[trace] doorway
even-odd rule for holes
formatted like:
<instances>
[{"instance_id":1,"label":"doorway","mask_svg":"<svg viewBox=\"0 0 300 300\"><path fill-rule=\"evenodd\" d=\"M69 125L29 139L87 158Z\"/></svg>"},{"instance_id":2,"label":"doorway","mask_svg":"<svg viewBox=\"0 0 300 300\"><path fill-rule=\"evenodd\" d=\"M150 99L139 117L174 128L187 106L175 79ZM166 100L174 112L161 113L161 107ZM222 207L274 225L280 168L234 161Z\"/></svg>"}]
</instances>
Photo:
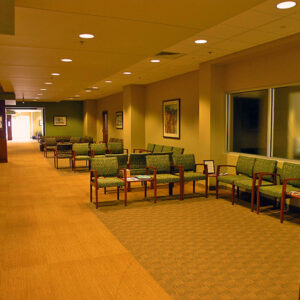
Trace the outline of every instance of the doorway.
<instances>
[{"instance_id":1,"label":"doorway","mask_svg":"<svg viewBox=\"0 0 300 300\"><path fill-rule=\"evenodd\" d=\"M108 111L103 111L102 115L103 125L103 130L102 128L103 134L103 143L106 143L107 145L108 139Z\"/></svg>"}]
</instances>

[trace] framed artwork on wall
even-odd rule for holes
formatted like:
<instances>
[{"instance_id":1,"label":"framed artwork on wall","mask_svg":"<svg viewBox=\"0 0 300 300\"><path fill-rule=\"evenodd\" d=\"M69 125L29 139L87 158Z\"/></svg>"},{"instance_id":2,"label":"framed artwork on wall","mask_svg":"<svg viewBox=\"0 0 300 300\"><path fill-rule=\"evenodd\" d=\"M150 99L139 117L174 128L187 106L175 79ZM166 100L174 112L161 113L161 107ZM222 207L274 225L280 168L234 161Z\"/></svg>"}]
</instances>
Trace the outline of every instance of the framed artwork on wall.
<instances>
[{"instance_id":1,"label":"framed artwork on wall","mask_svg":"<svg viewBox=\"0 0 300 300\"><path fill-rule=\"evenodd\" d=\"M215 167L214 160L204 160L203 163L208 166L207 167L208 174L215 174Z\"/></svg>"},{"instance_id":2,"label":"framed artwork on wall","mask_svg":"<svg viewBox=\"0 0 300 300\"><path fill-rule=\"evenodd\" d=\"M67 116L54 116L53 119L53 125L56 126L66 126L67 124Z\"/></svg>"},{"instance_id":3,"label":"framed artwork on wall","mask_svg":"<svg viewBox=\"0 0 300 300\"><path fill-rule=\"evenodd\" d=\"M123 129L123 111L119 111L117 112L116 113L116 129Z\"/></svg>"},{"instance_id":4,"label":"framed artwork on wall","mask_svg":"<svg viewBox=\"0 0 300 300\"><path fill-rule=\"evenodd\" d=\"M180 99L178 98L179 99L165 100L163 101L162 105L163 127L163 137L166 138L180 139Z\"/></svg>"}]
</instances>

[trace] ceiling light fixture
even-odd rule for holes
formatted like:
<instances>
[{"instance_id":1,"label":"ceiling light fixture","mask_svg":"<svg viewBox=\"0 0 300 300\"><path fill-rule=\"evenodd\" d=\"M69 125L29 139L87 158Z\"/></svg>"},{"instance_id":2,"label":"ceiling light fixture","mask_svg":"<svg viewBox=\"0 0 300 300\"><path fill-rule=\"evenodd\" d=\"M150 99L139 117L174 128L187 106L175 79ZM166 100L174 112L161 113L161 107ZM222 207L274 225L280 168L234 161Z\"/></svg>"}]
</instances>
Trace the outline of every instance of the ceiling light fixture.
<instances>
[{"instance_id":1,"label":"ceiling light fixture","mask_svg":"<svg viewBox=\"0 0 300 300\"><path fill-rule=\"evenodd\" d=\"M85 39L90 39L94 38L94 35L93 34L83 33L84 34L79 34L79 37Z\"/></svg>"},{"instance_id":2,"label":"ceiling light fixture","mask_svg":"<svg viewBox=\"0 0 300 300\"><path fill-rule=\"evenodd\" d=\"M91 92L93 90L89 89L85 89L85 92Z\"/></svg>"},{"instance_id":3,"label":"ceiling light fixture","mask_svg":"<svg viewBox=\"0 0 300 300\"><path fill-rule=\"evenodd\" d=\"M127 71L123 72L124 75L128 75L133 74L131 72Z\"/></svg>"},{"instance_id":4,"label":"ceiling light fixture","mask_svg":"<svg viewBox=\"0 0 300 300\"><path fill-rule=\"evenodd\" d=\"M153 59L151 60L150 61L150 62L155 63L159 63L161 61L158 59Z\"/></svg>"},{"instance_id":5,"label":"ceiling light fixture","mask_svg":"<svg viewBox=\"0 0 300 300\"><path fill-rule=\"evenodd\" d=\"M79 98L81 96L77 94L78 95L74 95L74 97Z\"/></svg>"},{"instance_id":6,"label":"ceiling light fixture","mask_svg":"<svg viewBox=\"0 0 300 300\"><path fill-rule=\"evenodd\" d=\"M62 62L72 62L72 59L66 58L61 59Z\"/></svg>"},{"instance_id":7,"label":"ceiling light fixture","mask_svg":"<svg viewBox=\"0 0 300 300\"><path fill-rule=\"evenodd\" d=\"M296 2L294 1L283 1L285 2L278 3L276 7L279 9L288 9L293 7L296 6Z\"/></svg>"},{"instance_id":8,"label":"ceiling light fixture","mask_svg":"<svg viewBox=\"0 0 300 300\"><path fill-rule=\"evenodd\" d=\"M44 88L39 89L42 91L46 91L48 89Z\"/></svg>"},{"instance_id":9,"label":"ceiling light fixture","mask_svg":"<svg viewBox=\"0 0 300 300\"><path fill-rule=\"evenodd\" d=\"M206 44L207 42L207 40L201 39L199 40L195 40L194 43L199 44Z\"/></svg>"},{"instance_id":10,"label":"ceiling light fixture","mask_svg":"<svg viewBox=\"0 0 300 300\"><path fill-rule=\"evenodd\" d=\"M72 100L73 100L73 97L70 97L67 99Z\"/></svg>"},{"instance_id":11,"label":"ceiling light fixture","mask_svg":"<svg viewBox=\"0 0 300 300\"><path fill-rule=\"evenodd\" d=\"M106 80L105 83L112 83L112 81L110 80Z\"/></svg>"},{"instance_id":12,"label":"ceiling light fixture","mask_svg":"<svg viewBox=\"0 0 300 300\"><path fill-rule=\"evenodd\" d=\"M41 96L44 94L40 93L36 95Z\"/></svg>"},{"instance_id":13,"label":"ceiling light fixture","mask_svg":"<svg viewBox=\"0 0 300 300\"><path fill-rule=\"evenodd\" d=\"M60 76L60 73L51 73L52 76Z\"/></svg>"},{"instance_id":14,"label":"ceiling light fixture","mask_svg":"<svg viewBox=\"0 0 300 300\"><path fill-rule=\"evenodd\" d=\"M38 100L32 100L36 102Z\"/></svg>"},{"instance_id":15,"label":"ceiling light fixture","mask_svg":"<svg viewBox=\"0 0 300 300\"><path fill-rule=\"evenodd\" d=\"M41 99L39 97L35 97L35 99Z\"/></svg>"},{"instance_id":16,"label":"ceiling light fixture","mask_svg":"<svg viewBox=\"0 0 300 300\"><path fill-rule=\"evenodd\" d=\"M45 82L46 85L52 85L54 83L50 82Z\"/></svg>"},{"instance_id":17,"label":"ceiling light fixture","mask_svg":"<svg viewBox=\"0 0 300 300\"><path fill-rule=\"evenodd\" d=\"M98 90L100 88L97 86L93 86L92 89L94 90Z\"/></svg>"}]
</instances>

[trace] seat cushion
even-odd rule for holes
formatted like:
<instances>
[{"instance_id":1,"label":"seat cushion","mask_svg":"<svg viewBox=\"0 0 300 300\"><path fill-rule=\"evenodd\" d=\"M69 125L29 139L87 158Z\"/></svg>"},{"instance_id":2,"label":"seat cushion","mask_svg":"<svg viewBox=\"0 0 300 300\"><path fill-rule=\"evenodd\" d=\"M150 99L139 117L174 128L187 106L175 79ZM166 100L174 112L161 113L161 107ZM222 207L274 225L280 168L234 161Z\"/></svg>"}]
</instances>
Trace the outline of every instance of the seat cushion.
<instances>
[{"instance_id":1,"label":"seat cushion","mask_svg":"<svg viewBox=\"0 0 300 300\"><path fill-rule=\"evenodd\" d=\"M77 155L76 157L75 155L75 160L88 160L91 158L89 156L85 155Z\"/></svg>"},{"instance_id":2,"label":"seat cushion","mask_svg":"<svg viewBox=\"0 0 300 300\"><path fill-rule=\"evenodd\" d=\"M184 181L192 181L205 180L206 178L206 176L202 173L190 171L186 171L188 172L184 172ZM179 176L179 173L175 173L174 175Z\"/></svg>"},{"instance_id":3,"label":"seat cushion","mask_svg":"<svg viewBox=\"0 0 300 300\"><path fill-rule=\"evenodd\" d=\"M246 179L242 179L234 180L234 184L238 187L248 190L252 190L252 182L253 182L252 178L248 178ZM273 185L273 183L269 181L264 180L260 183L264 186L268 186ZM258 184L258 180L256 180L256 187Z\"/></svg>"},{"instance_id":4,"label":"seat cushion","mask_svg":"<svg viewBox=\"0 0 300 300\"><path fill-rule=\"evenodd\" d=\"M230 184L236 180L244 179L248 179L250 177L241 174L239 175L230 175L218 176L218 181Z\"/></svg>"},{"instance_id":5,"label":"seat cushion","mask_svg":"<svg viewBox=\"0 0 300 300\"><path fill-rule=\"evenodd\" d=\"M172 174L158 174L157 173L156 178L157 183L167 183L178 182L180 181L180 177ZM153 178L153 175L150 175L151 178Z\"/></svg>"},{"instance_id":6,"label":"seat cushion","mask_svg":"<svg viewBox=\"0 0 300 300\"><path fill-rule=\"evenodd\" d=\"M274 185L270 186L264 186L259 188L260 193L266 195L275 197L280 198L281 198L282 190L282 185ZM291 185L287 185L286 188L286 192L296 191L300 191L300 188L297 188Z\"/></svg>"},{"instance_id":7,"label":"seat cushion","mask_svg":"<svg viewBox=\"0 0 300 300\"><path fill-rule=\"evenodd\" d=\"M119 178L115 177L107 177L103 178L98 178L98 187L102 188L105 187L118 187L124 186L124 181Z\"/></svg>"}]
</instances>

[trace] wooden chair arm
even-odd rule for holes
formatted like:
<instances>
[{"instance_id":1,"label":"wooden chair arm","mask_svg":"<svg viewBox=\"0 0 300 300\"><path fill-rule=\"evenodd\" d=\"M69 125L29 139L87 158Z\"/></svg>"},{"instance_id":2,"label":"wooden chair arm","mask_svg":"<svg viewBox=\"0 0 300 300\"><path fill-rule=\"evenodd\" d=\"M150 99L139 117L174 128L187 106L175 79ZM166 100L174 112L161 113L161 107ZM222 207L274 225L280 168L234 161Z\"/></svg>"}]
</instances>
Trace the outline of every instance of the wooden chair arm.
<instances>
[{"instance_id":1,"label":"wooden chair arm","mask_svg":"<svg viewBox=\"0 0 300 300\"><path fill-rule=\"evenodd\" d=\"M95 178L95 181L97 181L98 177L97 171L95 170L90 170L90 182L92 182L93 174Z\"/></svg>"},{"instance_id":2,"label":"wooden chair arm","mask_svg":"<svg viewBox=\"0 0 300 300\"><path fill-rule=\"evenodd\" d=\"M153 169L153 174L156 178L157 168L152 166L147 166L146 169L146 175L148 175L148 169Z\"/></svg>"},{"instance_id":3,"label":"wooden chair arm","mask_svg":"<svg viewBox=\"0 0 300 300\"><path fill-rule=\"evenodd\" d=\"M207 178L208 174L208 168L206 164L200 163L196 163L195 165L197 169L197 166L203 166L204 168L204 173L206 176Z\"/></svg>"},{"instance_id":4,"label":"wooden chair arm","mask_svg":"<svg viewBox=\"0 0 300 300\"><path fill-rule=\"evenodd\" d=\"M300 178L287 178L283 180L283 185L286 185L288 181L300 181Z\"/></svg>"},{"instance_id":5,"label":"wooden chair arm","mask_svg":"<svg viewBox=\"0 0 300 300\"><path fill-rule=\"evenodd\" d=\"M276 182L276 177L279 176L280 178L280 175L275 173L259 172L261 173L254 173L258 175L259 175L258 183L257 187L259 192L259 187L261 186L262 180L264 176L272 176L273 178L273 182L275 186Z\"/></svg>"}]
</instances>

